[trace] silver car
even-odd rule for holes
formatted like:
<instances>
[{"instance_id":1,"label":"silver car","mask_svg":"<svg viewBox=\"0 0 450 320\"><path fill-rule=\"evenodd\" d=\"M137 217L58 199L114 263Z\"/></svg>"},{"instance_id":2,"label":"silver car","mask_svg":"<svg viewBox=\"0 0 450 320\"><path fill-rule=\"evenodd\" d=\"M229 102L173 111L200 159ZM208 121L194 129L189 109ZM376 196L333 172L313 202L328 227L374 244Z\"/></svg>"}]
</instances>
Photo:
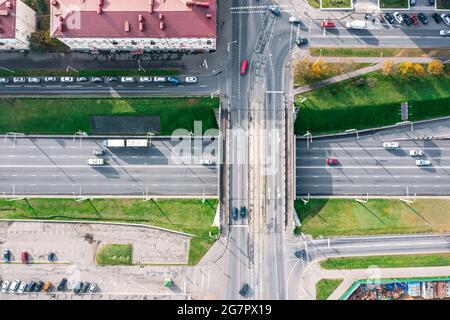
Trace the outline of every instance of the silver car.
<instances>
[{"instance_id":1,"label":"silver car","mask_svg":"<svg viewBox=\"0 0 450 320\"><path fill-rule=\"evenodd\" d=\"M0 77L0 84L5 84L9 83L9 79L7 78L2 77L1 79Z\"/></svg>"},{"instance_id":2,"label":"silver car","mask_svg":"<svg viewBox=\"0 0 450 320\"><path fill-rule=\"evenodd\" d=\"M31 83L40 83L40 78L36 77L28 77L28 82Z\"/></svg>"},{"instance_id":3,"label":"silver car","mask_svg":"<svg viewBox=\"0 0 450 320\"><path fill-rule=\"evenodd\" d=\"M417 166L427 166L431 165L431 164L430 160L416 160L415 163Z\"/></svg>"},{"instance_id":4,"label":"silver car","mask_svg":"<svg viewBox=\"0 0 450 320\"><path fill-rule=\"evenodd\" d=\"M439 33L439 35L444 36L450 36L450 30L440 30Z\"/></svg>"},{"instance_id":5,"label":"silver car","mask_svg":"<svg viewBox=\"0 0 450 320\"><path fill-rule=\"evenodd\" d=\"M14 77L13 80L14 83L25 83L26 81L27 80L23 77Z\"/></svg>"},{"instance_id":6,"label":"silver car","mask_svg":"<svg viewBox=\"0 0 450 320\"><path fill-rule=\"evenodd\" d=\"M9 292L12 293L16 292L16 290L17 290L20 283L20 280L16 280L18 279L14 280L11 284L9 288Z\"/></svg>"}]
</instances>

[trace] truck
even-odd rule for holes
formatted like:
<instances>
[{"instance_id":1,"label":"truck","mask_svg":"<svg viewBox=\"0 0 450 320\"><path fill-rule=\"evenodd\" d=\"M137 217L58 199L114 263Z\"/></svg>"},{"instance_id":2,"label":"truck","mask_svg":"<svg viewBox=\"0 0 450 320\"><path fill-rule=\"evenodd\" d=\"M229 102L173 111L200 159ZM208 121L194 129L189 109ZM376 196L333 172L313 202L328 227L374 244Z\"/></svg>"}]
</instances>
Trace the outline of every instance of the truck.
<instances>
[{"instance_id":1,"label":"truck","mask_svg":"<svg viewBox=\"0 0 450 320\"><path fill-rule=\"evenodd\" d=\"M104 142L102 143L104 147L125 147L125 140L123 139L107 139L102 141Z\"/></svg>"},{"instance_id":2,"label":"truck","mask_svg":"<svg viewBox=\"0 0 450 320\"><path fill-rule=\"evenodd\" d=\"M354 21L350 21L346 22L346 28L357 29L365 29L366 27L366 22L363 20L352 20Z\"/></svg>"},{"instance_id":3,"label":"truck","mask_svg":"<svg viewBox=\"0 0 450 320\"><path fill-rule=\"evenodd\" d=\"M148 140L146 139L127 139L126 142L126 147L147 147L148 145Z\"/></svg>"}]
</instances>

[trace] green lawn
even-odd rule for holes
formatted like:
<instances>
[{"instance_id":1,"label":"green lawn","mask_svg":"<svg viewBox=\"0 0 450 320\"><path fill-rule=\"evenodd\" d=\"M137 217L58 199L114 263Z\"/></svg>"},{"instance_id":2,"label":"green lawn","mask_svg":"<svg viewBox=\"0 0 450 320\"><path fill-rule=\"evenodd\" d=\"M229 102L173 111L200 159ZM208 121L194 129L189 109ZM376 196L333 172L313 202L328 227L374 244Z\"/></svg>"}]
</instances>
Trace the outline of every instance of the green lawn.
<instances>
[{"instance_id":1,"label":"green lawn","mask_svg":"<svg viewBox=\"0 0 450 320\"><path fill-rule=\"evenodd\" d=\"M408 0L380 0L379 2L380 4L380 8L382 9L395 8L408 8Z\"/></svg>"},{"instance_id":2,"label":"green lawn","mask_svg":"<svg viewBox=\"0 0 450 320\"><path fill-rule=\"evenodd\" d=\"M69 76L75 76L73 77L82 76L118 76L163 76L180 75L180 69L150 69L145 72L134 69L118 69L80 70L76 71L70 70L69 71L56 69L23 69L17 70L11 69L15 73L2 69L0 71L0 76Z\"/></svg>"},{"instance_id":3,"label":"green lawn","mask_svg":"<svg viewBox=\"0 0 450 320\"><path fill-rule=\"evenodd\" d=\"M380 57L382 53L383 57L414 57L418 56L429 57L446 57L450 56L450 49L441 49L419 48L330 48L326 47L322 48L318 47L310 47L309 50L310 55L315 56L320 56L320 55L324 57L328 56L335 57Z\"/></svg>"},{"instance_id":4,"label":"green lawn","mask_svg":"<svg viewBox=\"0 0 450 320\"><path fill-rule=\"evenodd\" d=\"M395 124L400 121L400 103L407 101L411 107L409 120L415 121L450 115L450 73L439 77L428 75L419 77L411 76L405 79L398 76L383 76L380 70L357 78L344 81L322 88L305 93L298 97L295 105L300 108L300 114L295 124L295 133L301 135L308 131L317 134L342 132L350 128L363 129ZM353 82L362 78L373 84L357 85ZM308 97L304 102L300 103L301 96Z\"/></svg>"},{"instance_id":5,"label":"green lawn","mask_svg":"<svg viewBox=\"0 0 450 320\"><path fill-rule=\"evenodd\" d=\"M295 207L299 218L302 224L301 231L306 234L310 234L314 237L323 236L365 235L434 232L439 233L450 232L450 210L441 209L450 207L450 200L423 199L417 200L412 204L407 204L399 200L371 199L364 204L351 199L311 199L306 206L301 200L295 202Z\"/></svg>"},{"instance_id":6,"label":"green lawn","mask_svg":"<svg viewBox=\"0 0 450 320\"><path fill-rule=\"evenodd\" d=\"M203 132L208 129L217 127L213 109L219 107L219 99L207 97L173 98L150 97L152 98L62 98L55 99L41 98L0 98L0 133L15 132L30 134L72 134L80 130L91 134L93 130L91 118L96 115L144 116L160 116L161 129L159 134L170 135L176 129L182 128L194 132L194 121L202 121L202 128Z\"/></svg>"},{"instance_id":7,"label":"green lawn","mask_svg":"<svg viewBox=\"0 0 450 320\"><path fill-rule=\"evenodd\" d=\"M314 8L318 8L316 9L320 8L320 0L307 0L308 4Z\"/></svg>"},{"instance_id":8,"label":"green lawn","mask_svg":"<svg viewBox=\"0 0 450 320\"><path fill-rule=\"evenodd\" d=\"M192 239L190 245L189 264L196 264L209 248L215 240L209 236L209 232L217 234L217 228L212 226L217 206L217 200L206 200L204 204L199 200L173 199L159 199L155 201L144 202L138 199L96 199L77 202L72 199L26 199L12 202L0 199L0 219L39 219L62 220L98 221L145 224L193 234L199 237Z\"/></svg>"},{"instance_id":9,"label":"green lawn","mask_svg":"<svg viewBox=\"0 0 450 320\"><path fill-rule=\"evenodd\" d=\"M352 4L352 0L321 0L322 4L322 8L351 8Z\"/></svg>"},{"instance_id":10,"label":"green lawn","mask_svg":"<svg viewBox=\"0 0 450 320\"><path fill-rule=\"evenodd\" d=\"M382 268L391 268L414 267L448 266L450 266L450 253L444 253L440 254L428 254L406 255L377 256L357 257L330 258L320 262L321 267L325 269L364 269L372 266L376 266Z\"/></svg>"},{"instance_id":11,"label":"green lawn","mask_svg":"<svg viewBox=\"0 0 450 320\"><path fill-rule=\"evenodd\" d=\"M320 279L316 284L316 300L327 300L328 297L336 290L338 286L342 283L343 279Z\"/></svg>"},{"instance_id":12,"label":"green lawn","mask_svg":"<svg viewBox=\"0 0 450 320\"><path fill-rule=\"evenodd\" d=\"M446 10L450 9L450 1L448 0L436 0L436 5L438 10L446 9Z\"/></svg>"},{"instance_id":13,"label":"green lawn","mask_svg":"<svg viewBox=\"0 0 450 320\"><path fill-rule=\"evenodd\" d=\"M101 244L97 251L96 256L96 263L99 265L132 265L132 252L133 248L131 244Z\"/></svg>"}]
</instances>

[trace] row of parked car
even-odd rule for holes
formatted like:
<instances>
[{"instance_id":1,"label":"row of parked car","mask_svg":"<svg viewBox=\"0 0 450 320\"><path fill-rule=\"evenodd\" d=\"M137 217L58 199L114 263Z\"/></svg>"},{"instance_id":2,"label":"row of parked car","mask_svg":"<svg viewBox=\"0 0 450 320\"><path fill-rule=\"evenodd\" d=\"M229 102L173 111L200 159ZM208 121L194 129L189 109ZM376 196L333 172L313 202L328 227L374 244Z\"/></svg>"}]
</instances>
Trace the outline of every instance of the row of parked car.
<instances>
[{"instance_id":1,"label":"row of parked car","mask_svg":"<svg viewBox=\"0 0 450 320\"><path fill-rule=\"evenodd\" d=\"M7 280L1 282L0 289L1 293L16 293L20 294L27 293L36 293L43 292L47 293L51 291L54 287L52 282L48 281L44 283L43 281L34 281L26 282L16 279L11 282ZM88 282L78 282L73 289L73 293L78 294L82 294L89 293L91 294L96 292L98 287L95 283L92 284ZM56 288L56 291L61 292L65 292L67 288L67 278L63 278L60 282Z\"/></svg>"},{"instance_id":2,"label":"row of parked car","mask_svg":"<svg viewBox=\"0 0 450 320\"><path fill-rule=\"evenodd\" d=\"M181 84L182 81L179 78L170 76L166 77L162 76L157 76L153 77L149 76L135 77L70 77L60 77L48 76L46 77L12 77L12 82L16 84L29 83L37 84L42 82L49 83L54 83L58 82L65 83L75 83L73 82L84 83L90 82L95 83L136 83L134 82L143 83L149 83L153 82L158 83L166 83ZM198 81L197 77L192 76L188 76L184 78L184 82L189 83L195 83ZM10 78L4 77L0 77L0 84L6 84L10 82Z\"/></svg>"},{"instance_id":3,"label":"row of parked car","mask_svg":"<svg viewBox=\"0 0 450 320\"><path fill-rule=\"evenodd\" d=\"M3 254L3 261L4 263L8 263L11 262L12 258L12 255L10 250L8 249L4 249ZM22 252L21 253L21 262L24 264L28 264L30 259L30 256L28 252L24 251ZM55 262L56 258L56 257L55 253L51 252L50 251L47 255L47 258L49 262Z\"/></svg>"},{"instance_id":4,"label":"row of parked car","mask_svg":"<svg viewBox=\"0 0 450 320\"><path fill-rule=\"evenodd\" d=\"M238 217L240 214L241 218L245 218L247 214L247 208L245 206L241 206L240 209L233 207L232 212L232 219L234 220L238 220Z\"/></svg>"}]
</instances>

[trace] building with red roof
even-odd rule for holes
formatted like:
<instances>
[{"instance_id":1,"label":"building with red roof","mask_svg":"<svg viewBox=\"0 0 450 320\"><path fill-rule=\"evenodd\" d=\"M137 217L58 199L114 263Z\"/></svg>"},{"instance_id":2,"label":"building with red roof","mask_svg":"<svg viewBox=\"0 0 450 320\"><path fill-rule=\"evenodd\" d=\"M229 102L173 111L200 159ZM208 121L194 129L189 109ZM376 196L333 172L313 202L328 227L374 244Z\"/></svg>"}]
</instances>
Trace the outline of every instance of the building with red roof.
<instances>
[{"instance_id":1,"label":"building with red roof","mask_svg":"<svg viewBox=\"0 0 450 320\"><path fill-rule=\"evenodd\" d=\"M0 0L0 51L24 50L28 50L30 44L29 40L32 32L36 32L36 15L34 11L20 0Z\"/></svg>"},{"instance_id":2,"label":"building with red roof","mask_svg":"<svg viewBox=\"0 0 450 320\"><path fill-rule=\"evenodd\" d=\"M130 52L173 51L185 50L192 51L210 51L216 49L217 30L216 25L216 0L200 0L196 1L184 0L50 0L51 8L50 36L58 39L75 51L91 51Z\"/></svg>"}]
</instances>

